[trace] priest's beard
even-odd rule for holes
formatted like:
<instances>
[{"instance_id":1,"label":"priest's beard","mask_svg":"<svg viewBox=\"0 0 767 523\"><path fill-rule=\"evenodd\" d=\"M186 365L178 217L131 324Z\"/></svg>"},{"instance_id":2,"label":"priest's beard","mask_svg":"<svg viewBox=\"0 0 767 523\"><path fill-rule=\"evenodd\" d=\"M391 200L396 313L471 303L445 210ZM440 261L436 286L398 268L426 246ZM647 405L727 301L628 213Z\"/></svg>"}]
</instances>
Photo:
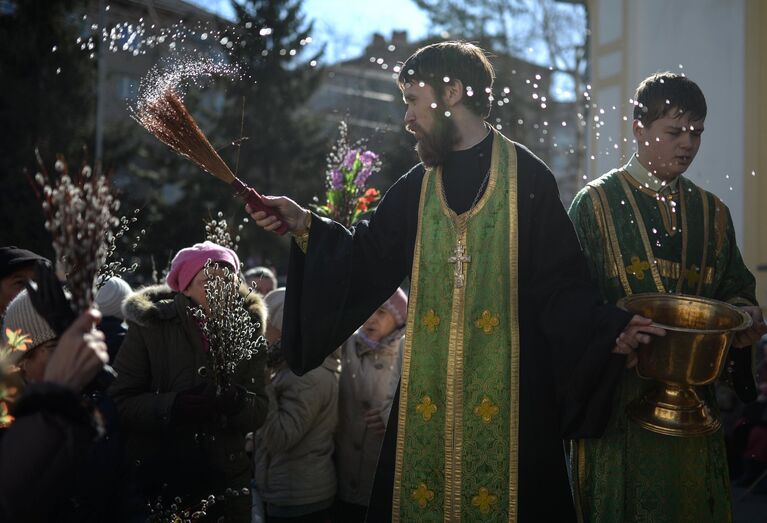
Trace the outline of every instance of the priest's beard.
<instances>
[{"instance_id":1,"label":"priest's beard","mask_svg":"<svg viewBox=\"0 0 767 523\"><path fill-rule=\"evenodd\" d=\"M415 149L424 165L427 167L435 167L443 164L448 154L453 151L453 147L459 140L458 132L455 123L451 118L444 116L444 108L438 107L435 111L435 115L432 130L428 132L417 124L413 123L408 128L411 132L418 131L419 137Z\"/></svg>"}]
</instances>

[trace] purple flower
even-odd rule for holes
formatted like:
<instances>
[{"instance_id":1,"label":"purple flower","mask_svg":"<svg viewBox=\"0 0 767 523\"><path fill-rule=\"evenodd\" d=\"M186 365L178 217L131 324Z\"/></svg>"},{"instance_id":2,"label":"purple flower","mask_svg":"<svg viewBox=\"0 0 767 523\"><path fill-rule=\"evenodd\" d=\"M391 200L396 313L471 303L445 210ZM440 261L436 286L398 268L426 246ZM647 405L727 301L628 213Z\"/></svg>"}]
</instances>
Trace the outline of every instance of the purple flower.
<instances>
[{"instance_id":1,"label":"purple flower","mask_svg":"<svg viewBox=\"0 0 767 523\"><path fill-rule=\"evenodd\" d=\"M353 168L358 156L358 149L351 149L346 155L342 163L342 168L347 170L351 170Z\"/></svg>"},{"instance_id":2,"label":"purple flower","mask_svg":"<svg viewBox=\"0 0 767 523\"><path fill-rule=\"evenodd\" d=\"M364 188L368 178L372 175L372 169L369 165L365 165L360 171L357 176L354 183L360 189Z\"/></svg>"},{"instance_id":3,"label":"purple flower","mask_svg":"<svg viewBox=\"0 0 767 523\"><path fill-rule=\"evenodd\" d=\"M378 158L378 154L368 150L364 150L360 155L360 160L364 166L371 166Z\"/></svg>"},{"instance_id":4,"label":"purple flower","mask_svg":"<svg viewBox=\"0 0 767 523\"><path fill-rule=\"evenodd\" d=\"M343 188L343 176L339 169L333 169L330 174L331 187L333 190L337 190Z\"/></svg>"}]
</instances>

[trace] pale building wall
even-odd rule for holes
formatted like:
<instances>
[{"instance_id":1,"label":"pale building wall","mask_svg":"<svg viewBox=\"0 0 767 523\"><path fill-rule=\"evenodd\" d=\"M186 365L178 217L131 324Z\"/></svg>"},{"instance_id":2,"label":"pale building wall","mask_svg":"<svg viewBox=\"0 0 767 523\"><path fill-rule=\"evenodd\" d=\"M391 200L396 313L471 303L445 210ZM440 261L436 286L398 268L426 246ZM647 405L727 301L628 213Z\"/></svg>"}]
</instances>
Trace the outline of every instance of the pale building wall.
<instances>
[{"instance_id":1,"label":"pale building wall","mask_svg":"<svg viewBox=\"0 0 767 523\"><path fill-rule=\"evenodd\" d=\"M767 302L767 243L767 101L765 97L767 90L767 3L762 0L748 0L746 4L745 59L745 117L744 122L745 132L744 155L745 160L744 223L742 246L745 260L752 270L756 267L763 266L765 270L756 270L758 297L763 307Z\"/></svg>"},{"instance_id":2,"label":"pale building wall","mask_svg":"<svg viewBox=\"0 0 767 523\"><path fill-rule=\"evenodd\" d=\"M760 29L767 23L767 6L759 0L590 0L589 4L592 29L592 99L599 108L591 113L592 127L589 139L589 180L625 162L634 150L630 100L638 83L652 73L666 70L685 74L700 85L707 99L708 111L701 149L686 175L704 188L717 194L730 208L740 246L749 267L759 278L759 300L767 301L764 273L757 274L757 266L767 262L767 212L758 213L758 208L767 202L767 104L759 100L767 87L767 75L764 66L767 61L767 38ZM602 122L593 122L596 115Z\"/></svg>"}]
</instances>

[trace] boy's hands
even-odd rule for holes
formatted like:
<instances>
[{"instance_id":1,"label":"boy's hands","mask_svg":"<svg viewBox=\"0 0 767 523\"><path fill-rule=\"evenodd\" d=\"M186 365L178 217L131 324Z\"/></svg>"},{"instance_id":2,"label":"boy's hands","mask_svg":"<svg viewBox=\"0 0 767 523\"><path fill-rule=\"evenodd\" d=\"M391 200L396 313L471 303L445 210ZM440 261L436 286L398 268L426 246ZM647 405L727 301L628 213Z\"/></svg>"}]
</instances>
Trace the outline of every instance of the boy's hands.
<instances>
[{"instance_id":1,"label":"boy's hands","mask_svg":"<svg viewBox=\"0 0 767 523\"><path fill-rule=\"evenodd\" d=\"M653 335L658 336L665 336L666 332L665 330L652 324L652 320L639 315L634 315L623 331L616 340L616 344L612 352L614 353L627 355L626 367L631 368L635 366L637 362L637 358L636 349L642 344L649 344Z\"/></svg>"}]
</instances>

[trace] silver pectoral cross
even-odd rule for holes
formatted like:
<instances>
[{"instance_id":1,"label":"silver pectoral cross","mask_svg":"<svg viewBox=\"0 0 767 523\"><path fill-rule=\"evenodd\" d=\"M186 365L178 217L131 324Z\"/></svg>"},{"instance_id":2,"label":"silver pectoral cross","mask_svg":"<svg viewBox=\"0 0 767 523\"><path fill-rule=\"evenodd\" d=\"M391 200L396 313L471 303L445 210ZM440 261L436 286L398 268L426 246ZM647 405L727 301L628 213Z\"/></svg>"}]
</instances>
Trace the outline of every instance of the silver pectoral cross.
<instances>
[{"instance_id":1,"label":"silver pectoral cross","mask_svg":"<svg viewBox=\"0 0 767 523\"><path fill-rule=\"evenodd\" d=\"M465 248L462 242L458 240L454 251L454 255L448 258L449 263L455 264L454 272L455 282L455 288L462 288L465 282L463 269L464 267L464 263L471 263L471 257L465 254Z\"/></svg>"}]
</instances>

